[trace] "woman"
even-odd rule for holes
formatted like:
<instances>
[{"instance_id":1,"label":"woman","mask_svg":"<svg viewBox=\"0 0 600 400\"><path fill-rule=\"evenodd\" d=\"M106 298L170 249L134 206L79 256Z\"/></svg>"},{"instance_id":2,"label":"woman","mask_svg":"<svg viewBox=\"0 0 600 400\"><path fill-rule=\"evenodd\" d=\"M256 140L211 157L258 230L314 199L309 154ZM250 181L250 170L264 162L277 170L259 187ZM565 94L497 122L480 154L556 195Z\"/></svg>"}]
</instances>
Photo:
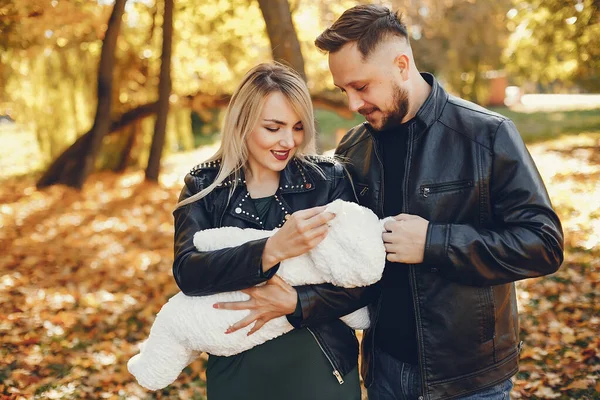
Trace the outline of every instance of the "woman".
<instances>
[{"instance_id":1,"label":"woman","mask_svg":"<svg viewBox=\"0 0 600 400\"><path fill-rule=\"evenodd\" d=\"M175 257L173 272L178 285L185 294L198 296L243 289L251 298L246 302L215 304L218 309L250 309L248 316L228 329L229 333L255 323L248 334L255 332L271 319L285 315L297 329L240 354L229 357L210 356L206 367L208 400L267 399L360 400L360 388L357 368L358 344L353 331L337 318L366 305L366 289L342 289L329 284L292 287L274 275L281 261L304 253L319 243L327 233L327 222L335 216L324 211L324 205L338 198L354 200L353 189L341 165L328 158L306 155L314 151L315 131L311 99L304 81L292 70L277 64L260 64L247 73L231 99L224 121L221 147L209 161L194 168L185 178L185 186L175 213ZM192 243L195 231L224 226L261 229L281 228L272 237L217 251L198 252Z\"/></svg>"}]
</instances>

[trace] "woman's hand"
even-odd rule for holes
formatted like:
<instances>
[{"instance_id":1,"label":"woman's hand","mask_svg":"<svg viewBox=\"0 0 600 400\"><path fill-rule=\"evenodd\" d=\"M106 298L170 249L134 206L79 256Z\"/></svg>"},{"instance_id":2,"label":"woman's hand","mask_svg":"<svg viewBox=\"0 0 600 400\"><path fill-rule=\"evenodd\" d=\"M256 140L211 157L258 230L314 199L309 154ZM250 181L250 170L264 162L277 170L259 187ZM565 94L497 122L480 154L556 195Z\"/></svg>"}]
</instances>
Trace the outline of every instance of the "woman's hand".
<instances>
[{"instance_id":1,"label":"woman's hand","mask_svg":"<svg viewBox=\"0 0 600 400\"><path fill-rule=\"evenodd\" d=\"M294 312L297 304L297 294L296 290L282 279L275 275L263 285L246 289L241 291L249 295L250 299L245 301L216 303L213 307L220 309L235 310L251 310L250 314L243 319L228 328L225 333L232 333L255 322L254 327L247 333L250 335L257 331L266 323L272 319L287 315Z\"/></svg>"},{"instance_id":2,"label":"woman's hand","mask_svg":"<svg viewBox=\"0 0 600 400\"><path fill-rule=\"evenodd\" d=\"M266 272L283 260L304 254L313 248L326 237L328 230L328 222L334 218L335 214L329 212L325 212L325 206L320 206L295 212L291 215L280 229L272 236L267 240L263 254L262 260L263 264L263 271Z\"/></svg>"}]
</instances>

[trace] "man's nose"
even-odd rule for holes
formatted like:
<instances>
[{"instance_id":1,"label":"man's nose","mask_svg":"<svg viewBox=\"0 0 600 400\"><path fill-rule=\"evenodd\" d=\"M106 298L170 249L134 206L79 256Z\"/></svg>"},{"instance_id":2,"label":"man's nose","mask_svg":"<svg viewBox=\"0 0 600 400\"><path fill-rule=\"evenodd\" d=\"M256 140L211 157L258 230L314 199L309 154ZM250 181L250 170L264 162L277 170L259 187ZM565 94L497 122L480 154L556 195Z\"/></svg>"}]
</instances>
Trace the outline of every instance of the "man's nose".
<instances>
[{"instance_id":1,"label":"man's nose","mask_svg":"<svg viewBox=\"0 0 600 400\"><path fill-rule=\"evenodd\" d=\"M358 112L364 105L364 101L357 95L348 93L348 103L349 109L353 112Z\"/></svg>"}]
</instances>

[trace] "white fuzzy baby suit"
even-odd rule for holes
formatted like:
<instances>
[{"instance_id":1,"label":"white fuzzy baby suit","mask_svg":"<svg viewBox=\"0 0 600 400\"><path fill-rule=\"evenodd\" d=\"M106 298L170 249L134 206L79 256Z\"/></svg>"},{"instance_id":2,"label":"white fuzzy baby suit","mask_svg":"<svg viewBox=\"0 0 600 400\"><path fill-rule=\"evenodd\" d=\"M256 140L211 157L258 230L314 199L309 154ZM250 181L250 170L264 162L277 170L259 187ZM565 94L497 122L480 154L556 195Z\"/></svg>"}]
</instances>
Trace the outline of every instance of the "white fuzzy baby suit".
<instances>
[{"instance_id":1,"label":"white fuzzy baby suit","mask_svg":"<svg viewBox=\"0 0 600 400\"><path fill-rule=\"evenodd\" d=\"M212 308L215 303L247 300L250 296L238 291L203 296L187 296L180 292L171 298L161 309L152 325L149 337L140 347L140 352L129 360L128 369L136 378L139 384L150 390L157 390L166 387L176 379L184 368L203 352L215 355L226 356L237 354L284 334L293 329L285 317L273 319L252 335L247 336L250 326L229 334L224 333L229 327L249 314L250 310L225 310ZM282 261L276 274L293 286L310 284L331 283L337 286L349 288L371 285L381 279L385 263L386 252L381 237L383 224L371 210L350 202L336 200L328 205L327 210L336 214L330 225L328 234L322 242L306 254ZM272 231L224 227L197 232L194 237L194 244L199 251L209 251L240 245L246 242L274 235L277 230ZM366 329L369 325L369 317L366 307L341 318L353 329Z\"/></svg>"}]
</instances>

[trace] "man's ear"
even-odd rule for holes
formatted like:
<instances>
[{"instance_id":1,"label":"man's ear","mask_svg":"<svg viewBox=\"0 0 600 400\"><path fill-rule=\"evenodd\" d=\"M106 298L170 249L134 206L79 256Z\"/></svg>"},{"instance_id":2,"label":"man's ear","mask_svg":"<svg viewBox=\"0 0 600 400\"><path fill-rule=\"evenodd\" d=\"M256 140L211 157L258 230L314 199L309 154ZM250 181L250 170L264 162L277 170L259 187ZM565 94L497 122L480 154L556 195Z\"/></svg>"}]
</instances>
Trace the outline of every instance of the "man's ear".
<instances>
[{"instance_id":1,"label":"man's ear","mask_svg":"<svg viewBox=\"0 0 600 400\"><path fill-rule=\"evenodd\" d=\"M403 80L407 80L409 76L410 61L408 55L404 53L400 53L395 57L394 62L395 67L398 68L398 69Z\"/></svg>"}]
</instances>

